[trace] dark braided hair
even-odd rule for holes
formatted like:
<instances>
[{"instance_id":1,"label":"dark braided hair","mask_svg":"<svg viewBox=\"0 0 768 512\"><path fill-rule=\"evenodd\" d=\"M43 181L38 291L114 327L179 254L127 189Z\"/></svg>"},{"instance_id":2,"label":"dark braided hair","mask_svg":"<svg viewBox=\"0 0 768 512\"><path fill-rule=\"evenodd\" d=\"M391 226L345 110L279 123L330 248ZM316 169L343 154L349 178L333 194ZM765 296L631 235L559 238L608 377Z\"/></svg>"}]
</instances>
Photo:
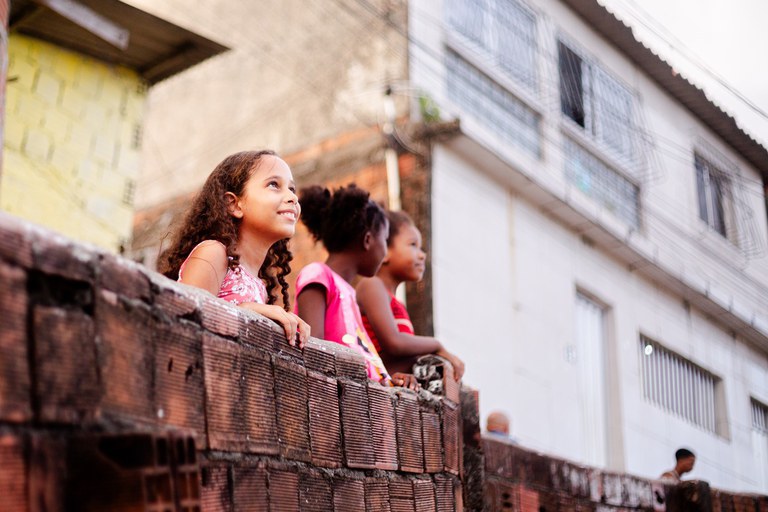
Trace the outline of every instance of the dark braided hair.
<instances>
[{"instance_id":1,"label":"dark braided hair","mask_svg":"<svg viewBox=\"0 0 768 512\"><path fill-rule=\"evenodd\" d=\"M415 225L411 217L403 211L396 211L388 210L386 214L389 221L389 229L387 241L388 247L391 247L393 241L399 232L401 227L407 225Z\"/></svg>"},{"instance_id":2,"label":"dark braided hair","mask_svg":"<svg viewBox=\"0 0 768 512\"><path fill-rule=\"evenodd\" d=\"M205 182L201 191L195 199L181 227L176 233L171 246L161 254L158 267L161 273L172 279L177 279L180 267L197 244L205 240L219 240L226 248L229 268L236 268L239 263L239 255L236 250L238 238L238 228L241 220L230 215L225 198L225 192L231 192L238 196L242 195L246 184L263 157L268 155L276 156L275 152L268 150L260 151L244 151L228 156L214 170ZM288 238L277 242L270 248L261 267L258 272L258 276L265 281L268 294L268 304L275 304L277 300L277 290L280 289L285 310L290 310L288 285L284 277L290 273L289 262L293 259L287 244Z\"/></svg>"},{"instance_id":3,"label":"dark braided hair","mask_svg":"<svg viewBox=\"0 0 768 512\"><path fill-rule=\"evenodd\" d=\"M370 199L370 194L366 190L359 188L354 184L336 189L333 193L326 188L317 185L302 189L299 195L299 201L302 207L301 219L315 239L321 241L330 253L340 252L361 242L367 231L376 232L386 223L386 213L377 203Z\"/></svg>"}]
</instances>

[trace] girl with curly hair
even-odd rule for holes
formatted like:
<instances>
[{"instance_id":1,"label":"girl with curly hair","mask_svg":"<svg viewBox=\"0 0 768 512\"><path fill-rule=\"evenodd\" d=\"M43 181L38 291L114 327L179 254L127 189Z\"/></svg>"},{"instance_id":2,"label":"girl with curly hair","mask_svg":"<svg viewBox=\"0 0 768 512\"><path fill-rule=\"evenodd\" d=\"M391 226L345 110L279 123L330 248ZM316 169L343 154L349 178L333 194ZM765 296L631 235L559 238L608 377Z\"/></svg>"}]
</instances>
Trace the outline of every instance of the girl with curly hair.
<instances>
[{"instance_id":1,"label":"girl with curly hair","mask_svg":"<svg viewBox=\"0 0 768 512\"><path fill-rule=\"evenodd\" d=\"M310 324L314 336L345 345L362 354L366 361L368 377L384 384L402 386L417 390L419 386L413 375L402 373L389 374L365 330L357 303L355 289L350 283L359 275L370 277L375 275L386 253L386 241L388 230L388 221L382 208L369 198L368 192L353 185L337 189L332 193L326 188L315 186L302 190L300 196L303 212L302 220L315 239L322 242L329 254L325 263L312 263L303 268L296 280L296 311Z\"/></svg>"},{"instance_id":2,"label":"girl with curly hair","mask_svg":"<svg viewBox=\"0 0 768 512\"><path fill-rule=\"evenodd\" d=\"M295 226L301 212L291 171L288 165L271 150L241 152L228 156L218 165L207 179L170 247L160 257L160 271L168 277L205 290L218 297L271 319L283 327L289 344L303 346L310 333L309 326L290 310L286 277L290 270L291 254L286 243L295 231ZM276 306L278 289L281 293L284 307Z\"/></svg>"},{"instance_id":3,"label":"girl with curly hair","mask_svg":"<svg viewBox=\"0 0 768 512\"><path fill-rule=\"evenodd\" d=\"M416 335L405 305L396 298L395 293L398 286L405 282L417 282L421 280L425 270L426 254L422 248L422 240L421 233L407 214L401 211L388 211L387 215L389 222L389 231L387 241L387 254L376 276L362 279L356 287L357 299L363 315L363 321L370 338L378 350L386 366L393 371L409 371L420 355L435 354L448 360L453 366L455 380L460 380L464 372L464 363L455 355L447 351L439 341L433 337Z\"/></svg>"}]
</instances>

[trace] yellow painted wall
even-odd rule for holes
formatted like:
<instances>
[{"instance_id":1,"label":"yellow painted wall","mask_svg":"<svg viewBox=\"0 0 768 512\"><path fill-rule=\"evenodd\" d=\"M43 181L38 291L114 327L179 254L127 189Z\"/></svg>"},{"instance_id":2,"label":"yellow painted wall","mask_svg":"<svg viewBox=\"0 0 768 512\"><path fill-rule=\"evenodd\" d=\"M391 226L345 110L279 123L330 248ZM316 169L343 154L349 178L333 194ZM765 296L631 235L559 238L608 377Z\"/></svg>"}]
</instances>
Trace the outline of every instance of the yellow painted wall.
<instances>
[{"instance_id":1,"label":"yellow painted wall","mask_svg":"<svg viewBox=\"0 0 768 512\"><path fill-rule=\"evenodd\" d=\"M9 61L6 103L3 167L0 177L0 209L54 229L70 237L114 250L132 234L133 192L139 168L140 131L147 91L140 76L130 69L114 66L27 36L12 33L9 39Z\"/></svg>"}]
</instances>

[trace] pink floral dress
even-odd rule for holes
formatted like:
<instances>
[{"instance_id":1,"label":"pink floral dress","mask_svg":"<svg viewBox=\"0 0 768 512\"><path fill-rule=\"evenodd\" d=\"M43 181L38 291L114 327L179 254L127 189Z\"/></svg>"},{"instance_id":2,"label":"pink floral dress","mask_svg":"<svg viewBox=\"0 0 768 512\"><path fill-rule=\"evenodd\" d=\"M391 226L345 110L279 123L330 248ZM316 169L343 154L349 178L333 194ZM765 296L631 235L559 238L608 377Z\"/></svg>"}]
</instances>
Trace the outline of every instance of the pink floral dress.
<instances>
[{"instance_id":1,"label":"pink floral dress","mask_svg":"<svg viewBox=\"0 0 768 512\"><path fill-rule=\"evenodd\" d=\"M217 297L221 298L236 305L249 302L253 302L262 304L266 304L268 296L265 284L262 280L245 269L244 267L237 265L238 266L228 268L219 290ZM196 246L181 266L179 272L178 282L183 282L182 273L187 262L195 251L200 245L210 241L204 241ZM220 244L222 242L212 241Z\"/></svg>"}]
</instances>

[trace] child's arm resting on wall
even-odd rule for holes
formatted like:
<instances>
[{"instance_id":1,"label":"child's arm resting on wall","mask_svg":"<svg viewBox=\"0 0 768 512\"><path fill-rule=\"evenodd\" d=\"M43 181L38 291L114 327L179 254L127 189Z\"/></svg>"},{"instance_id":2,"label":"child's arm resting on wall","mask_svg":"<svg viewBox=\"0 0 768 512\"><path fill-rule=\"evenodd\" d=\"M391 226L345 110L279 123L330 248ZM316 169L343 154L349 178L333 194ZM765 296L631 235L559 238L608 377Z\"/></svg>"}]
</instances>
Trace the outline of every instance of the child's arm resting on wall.
<instances>
[{"instance_id":1,"label":"child's arm resting on wall","mask_svg":"<svg viewBox=\"0 0 768 512\"><path fill-rule=\"evenodd\" d=\"M326 289L322 286L318 284L309 284L302 289L296 300L298 314L302 319L308 323L314 336L318 338L324 339L325 329L326 295Z\"/></svg>"},{"instance_id":2,"label":"child's arm resting on wall","mask_svg":"<svg viewBox=\"0 0 768 512\"><path fill-rule=\"evenodd\" d=\"M399 332L390 305L390 296L381 280L377 279L363 279L357 287L357 299L362 312L366 315L375 335L381 345L387 352L396 357L402 357L415 356L433 353L448 360L453 366L456 380L460 380L464 372L464 364L459 358L447 351L437 339L431 337L415 335Z\"/></svg>"},{"instance_id":3,"label":"child's arm resting on wall","mask_svg":"<svg viewBox=\"0 0 768 512\"><path fill-rule=\"evenodd\" d=\"M282 307L275 305L269 305L251 302L240 304L240 307L246 308L274 321L284 328L286 337L290 345L295 345L297 340L299 348L303 348L308 338L310 337L311 329L310 325L293 313L285 311Z\"/></svg>"}]
</instances>

